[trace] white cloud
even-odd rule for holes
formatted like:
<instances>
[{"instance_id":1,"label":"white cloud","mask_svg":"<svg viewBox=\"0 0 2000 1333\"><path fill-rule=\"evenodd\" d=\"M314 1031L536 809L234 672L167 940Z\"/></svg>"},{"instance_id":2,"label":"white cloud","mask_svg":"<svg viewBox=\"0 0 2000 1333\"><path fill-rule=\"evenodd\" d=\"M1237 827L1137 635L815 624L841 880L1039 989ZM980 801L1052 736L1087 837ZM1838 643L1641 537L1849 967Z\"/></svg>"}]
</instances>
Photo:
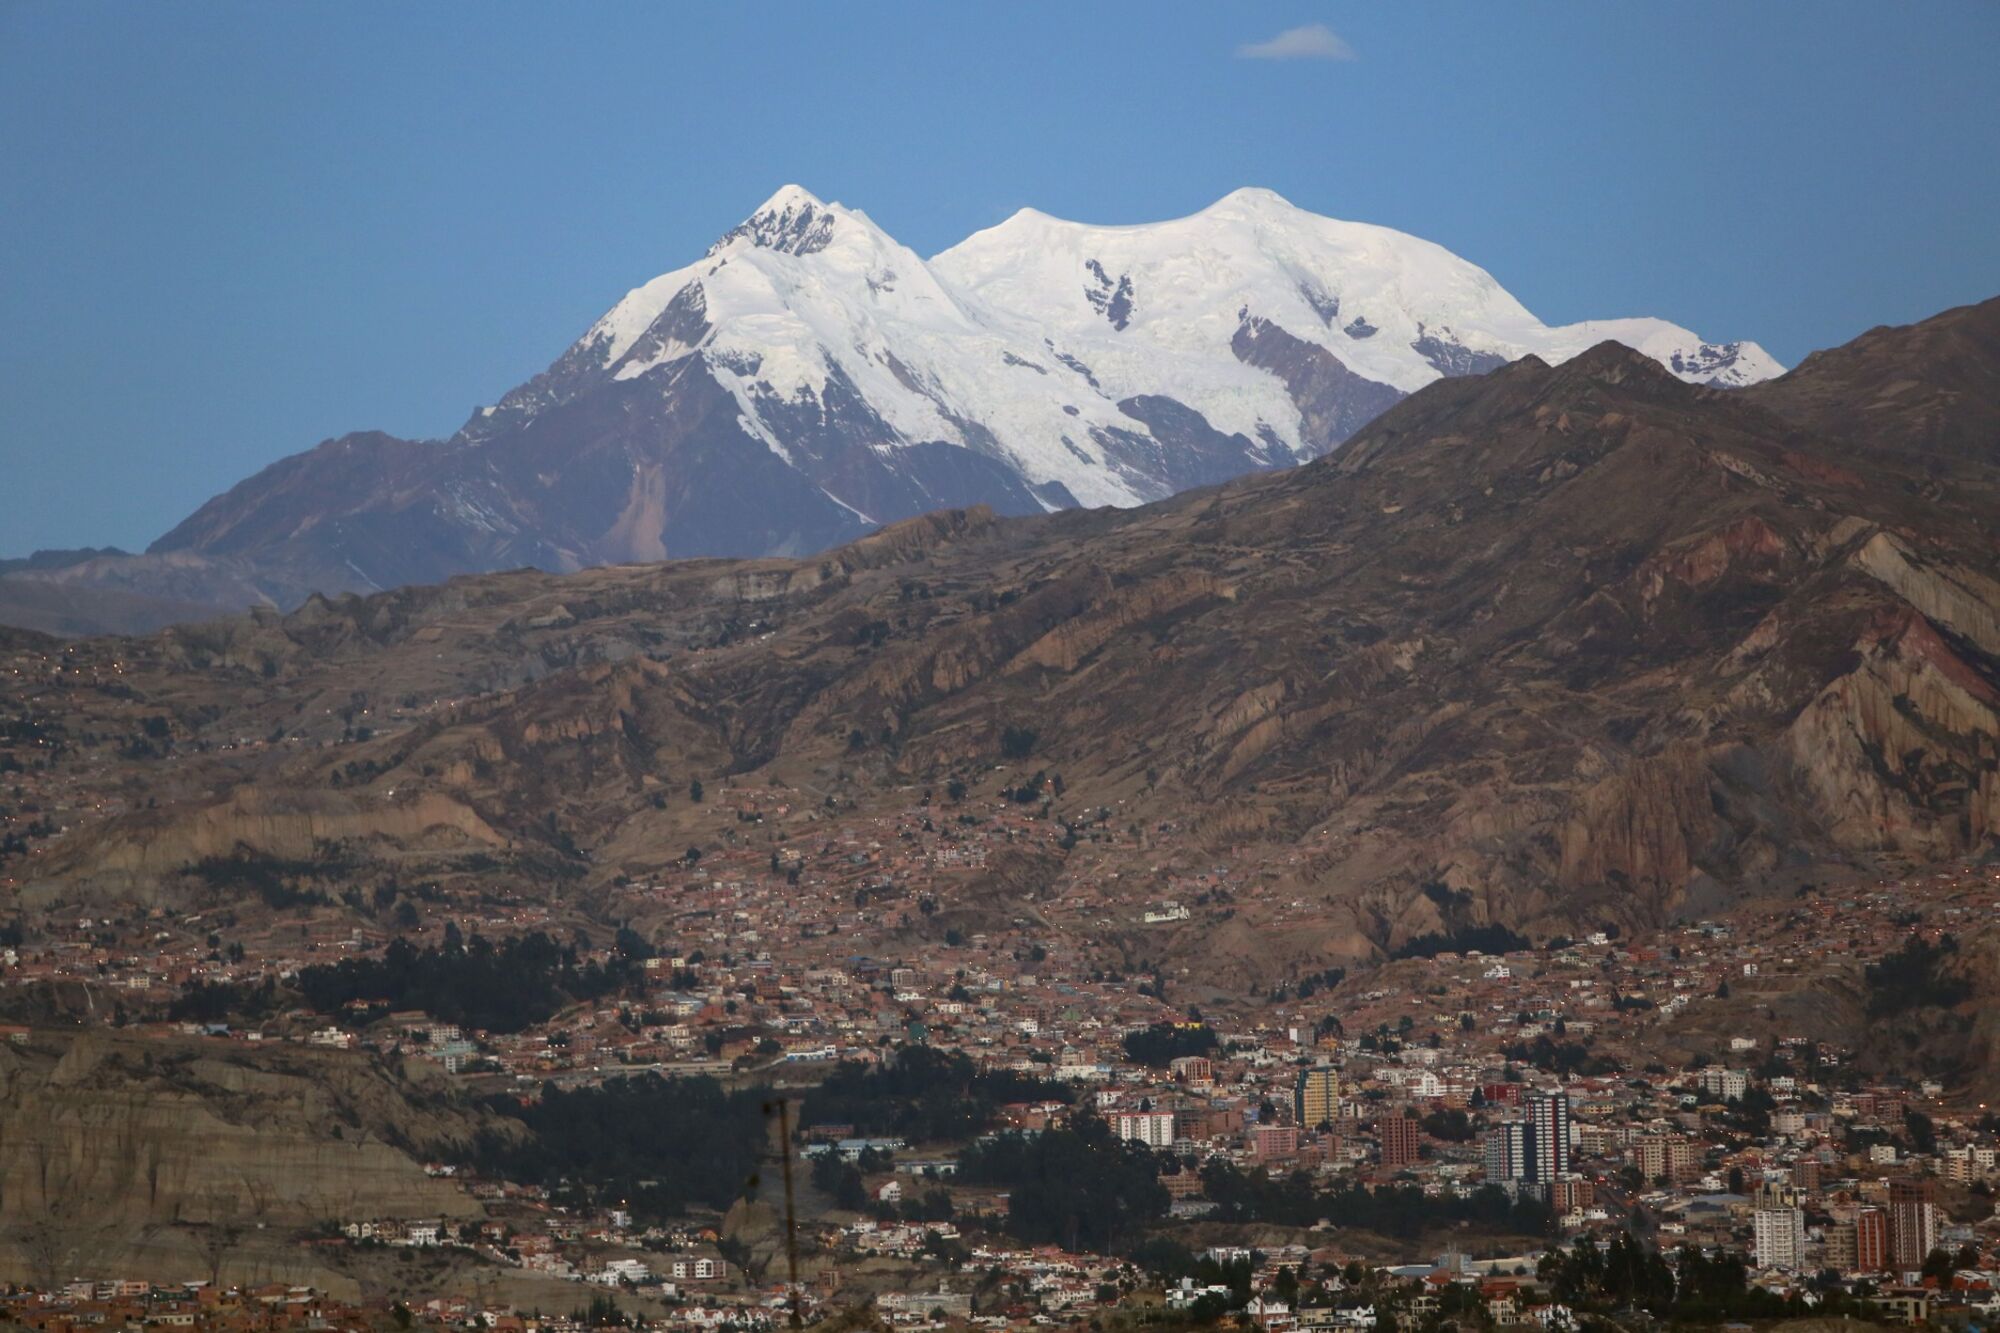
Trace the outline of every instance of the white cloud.
<instances>
[{"instance_id":1,"label":"white cloud","mask_svg":"<svg viewBox=\"0 0 2000 1333\"><path fill-rule=\"evenodd\" d=\"M1345 61L1356 59L1356 54L1350 45L1325 24L1314 23L1288 29L1265 41L1245 44L1237 48L1236 56L1243 59L1280 60L1312 59Z\"/></svg>"}]
</instances>

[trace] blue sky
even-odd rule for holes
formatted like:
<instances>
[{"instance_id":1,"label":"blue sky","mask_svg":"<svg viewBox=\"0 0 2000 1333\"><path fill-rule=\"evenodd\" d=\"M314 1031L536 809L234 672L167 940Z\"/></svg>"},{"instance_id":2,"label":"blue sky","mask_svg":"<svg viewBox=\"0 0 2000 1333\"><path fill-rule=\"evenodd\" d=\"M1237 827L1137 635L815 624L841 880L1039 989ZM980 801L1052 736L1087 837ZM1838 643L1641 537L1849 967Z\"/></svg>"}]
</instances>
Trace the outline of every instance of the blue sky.
<instances>
[{"instance_id":1,"label":"blue sky","mask_svg":"<svg viewBox=\"0 0 2000 1333\"><path fill-rule=\"evenodd\" d=\"M1658 314L1715 337L1755 337L1786 362L1866 329L2000 293L2000 5L1988 3L1365 4L686 4L130 3L0 0L0 555L53 545L146 543L203 500L278 457L355 428L437 436L542 367L628 287L689 260L785 181L858 207L924 255L1025 206L1094 222L1133 222L1185 215L1241 184L1265 185L1320 213L1390 225L1436 240L1486 268L1544 320ZM1314 24L1280 43L1275 60L1238 53Z\"/></svg>"}]
</instances>

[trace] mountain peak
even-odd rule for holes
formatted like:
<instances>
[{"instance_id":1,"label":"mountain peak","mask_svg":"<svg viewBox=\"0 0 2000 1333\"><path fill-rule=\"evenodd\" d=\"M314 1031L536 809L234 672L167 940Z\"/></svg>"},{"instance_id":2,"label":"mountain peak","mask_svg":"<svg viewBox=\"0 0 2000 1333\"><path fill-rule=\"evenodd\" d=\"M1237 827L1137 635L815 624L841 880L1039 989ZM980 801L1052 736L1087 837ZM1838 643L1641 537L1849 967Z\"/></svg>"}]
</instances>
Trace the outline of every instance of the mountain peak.
<instances>
[{"instance_id":1,"label":"mountain peak","mask_svg":"<svg viewBox=\"0 0 2000 1333\"><path fill-rule=\"evenodd\" d=\"M752 218L768 214L782 214L787 211L795 211L802 208L825 209L827 203L802 186L795 183L787 183L779 188L756 209L751 214Z\"/></svg>"},{"instance_id":2,"label":"mountain peak","mask_svg":"<svg viewBox=\"0 0 2000 1333\"><path fill-rule=\"evenodd\" d=\"M1301 211L1295 204L1274 190L1263 187L1245 186L1232 191L1219 199L1203 212L1211 212L1222 209L1249 209Z\"/></svg>"},{"instance_id":3,"label":"mountain peak","mask_svg":"<svg viewBox=\"0 0 2000 1333\"><path fill-rule=\"evenodd\" d=\"M831 242L836 210L800 185L788 184L779 189L746 219L721 237L711 251L711 255L737 241L746 239L756 246L798 255L814 253Z\"/></svg>"},{"instance_id":4,"label":"mountain peak","mask_svg":"<svg viewBox=\"0 0 2000 1333\"><path fill-rule=\"evenodd\" d=\"M1659 361L1618 340L1606 338L1558 366L1554 372L1560 377L1569 380L1589 380L1606 384L1620 384L1634 379L1649 382L1679 382Z\"/></svg>"}]
</instances>

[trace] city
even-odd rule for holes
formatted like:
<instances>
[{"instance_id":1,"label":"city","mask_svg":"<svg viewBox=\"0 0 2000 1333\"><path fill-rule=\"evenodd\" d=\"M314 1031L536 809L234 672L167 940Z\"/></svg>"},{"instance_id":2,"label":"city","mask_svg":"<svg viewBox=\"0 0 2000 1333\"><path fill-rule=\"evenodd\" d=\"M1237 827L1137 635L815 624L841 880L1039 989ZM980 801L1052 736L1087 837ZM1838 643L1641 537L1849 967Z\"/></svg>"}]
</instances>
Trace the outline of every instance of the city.
<instances>
[{"instance_id":1,"label":"city","mask_svg":"<svg viewBox=\"0 0 2000 1333\"><path fill-rule=\"evenodd\" d=\"M786 4L377 0L0 1L0 801L0 1333L1872 1333L2000 1333L2000 245L2000 8L1991 1L1357 6L1292 0Z\"/></svg>"}]
</instances>

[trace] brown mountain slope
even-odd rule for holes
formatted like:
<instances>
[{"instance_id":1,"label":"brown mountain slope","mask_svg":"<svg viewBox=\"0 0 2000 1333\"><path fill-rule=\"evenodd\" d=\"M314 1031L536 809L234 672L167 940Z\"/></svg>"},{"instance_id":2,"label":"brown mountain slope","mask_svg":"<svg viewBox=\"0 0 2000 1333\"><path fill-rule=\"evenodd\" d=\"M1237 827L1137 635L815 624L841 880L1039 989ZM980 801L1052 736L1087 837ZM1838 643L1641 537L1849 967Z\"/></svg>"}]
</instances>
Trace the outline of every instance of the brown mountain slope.
<instances>
[{"instance_id":1,"label":"brown mountain slope","mask_svg":"<svg viewBox=\"0 0 2000 1333\"><path fill-rule=\"evenodd\" d=\"M1932 457L1940 465L1964 461L2000 467L2000 296L1981 303L1956 308L1909 327L1879 327L1840 347L1812 353L1791 373L1745 390L1745 396L1788 418L1832 436Z\"/></svg>"},{"instance_id":2,"label":"brown mountain slope","mask_svg":"<svg viewBox=\"0 0 2000 1333\"><path fill-rule=\"evenodd\" d=\"M26 569L0 574L0 624L62 636L152 632L174 624L239 613L253 606L273 604L264 587L227 562L192 555L130 556L120 554L100 557L50 569Z\"/></svg>"},{"instance_id":3,"label":"brown mountain slope","mask_svg":"<svg viewBox=\"0 0 2000 1333\"><path fill-rule=\"evenodd\" d=\"M1384 946L1452 916L1558 929L1586 922L1652 920L1837 857L1948 858L1986 845L2000 825L2000 565L1985 491L1919 477L1903 447L1832 446L1740 395L1690 387L1610 343L1554 370L1533 359L1416 394L1323 462L1130 511L1073 512L1012 522L971 510L913 520L813 561L693 562L554 575L493 576L71 649L70 669L115 658L138 699L70 699L69 727L109 735L144 711L169 713L182 753L171 765L124 760L158 804L80 823L34 861L33 893L157 893L176 866L245 845L296 859L326 846L444 874L472 857L522 881L595 887L658 867L688 844L685 806L654 799L699 777L794 784L863 810L910 800L896 788L981 775L1001 759L1007 733L1035 732L1029 764L1064 776L1056 816L1114 806L1120 820L1173 823L1186 848L1270 856L1314 925L1279 937L1218 933L1187 948L1231 951L1221 976ZM1085 891L1122 853L1058 869L1045 894ZM380 734L339 746L262 743L272 733L323 740L365 724ZM187 755L195 738L240 747Z\"/></svg>"}]
</instances>

